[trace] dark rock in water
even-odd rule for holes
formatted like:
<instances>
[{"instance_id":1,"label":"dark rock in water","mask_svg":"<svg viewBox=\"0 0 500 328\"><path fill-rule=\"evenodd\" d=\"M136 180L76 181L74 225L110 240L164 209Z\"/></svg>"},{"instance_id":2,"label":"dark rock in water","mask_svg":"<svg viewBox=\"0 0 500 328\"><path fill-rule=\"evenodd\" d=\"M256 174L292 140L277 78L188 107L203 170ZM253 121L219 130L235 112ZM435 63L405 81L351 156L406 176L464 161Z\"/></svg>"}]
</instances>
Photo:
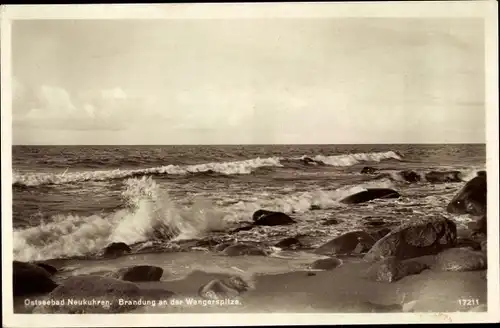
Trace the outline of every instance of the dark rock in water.
<instances>
[{"instance_id":1,"label":"dark rock in water","mask_svg":"<svg viewBox=\"0 0 500 328\"><path fill-rule=\"evenodd\" d=\"M462 182L461 176L461 172L459 171L432 171L425 174L425 178L428 182L435 183L441 183L458 182Z\"/></svg>"},{"instance_id":2,"label":"dark rock in water","mask_svg":"<svg viewBox=\"0 0 500 328\"><path fill-rule=\"evenodd\" d=\"M114 257L123 255L131 252L131 248L126 244L122 242L114 242L110 244L104 249L103 256L108 257Z\"/></svg>"},{"instance_id":3,"label":"dark rock in water","mask_svg":"<svg viewBox=\"0 0 500 328\"><path fill-rule=\"evenodd\" d=\"M480 177L485 177L486 179L486 171L482 170L480 171L479 171L475 174Z\"/></svg>"},{"instance_id":4,"label":"dark rock in water","mask_svg":"<svg viewBox=\"0 0 500 328\"><path fill-rule=\"evenodd\" d=\"M453 214L469 214L478 216L481 215L486 214L487 202L487 182L485 174L484 176L477 176L467 182L464 186L454 197L447 206L446 211Z\"/></svg>"},{"instance_id":5,"label":"dark rock in water","mask_svg":"<svg viewBox=\"0 0 500 328\"><path fill-rule=\"evenodd\" d=\"M342 223L342 221L335 219L328 219L324 221L320 224L325 225L336 225L340 223L341 221Z\"/></svg>"},{"instance_id":6,"label":"dark rock in water","mask_svg":"<svg viewBox=\"0 0 500 328\"><path fill-rule=\"evenodd\" d=\"M240 243L242 244L237 244L231 245L225 248L222 252L222 254L229 256L239 256L246 255L263 256L267 256L267 253L262 249L258 247L253 245L246 244Z\"/></svg>"},{"instance_id":7,"label":"dark rock in water","mask_svg":"<svg viewBox=\"0 0 500 328\"><path fill-rule=\"evenodd\" d=\"M53 275L57 273L59 271L55 267L49 264L42 262L36 262L32 264L34 264L46 270L49 274Z\"/></svg>"},{"instance_id":8,"label":"dark rock in water","mask_svg":"<svg viewBox=\"0 0 500 328\"><path fill-rule=\"evenodd\" d=\"M40 266L34 264L17 261L13 261L13 292L14 296L19 296L35 294L41 294L50 292L55 289L58 285L52 280L51 275L48 271Z\"/></svg>"},{"instance_id":9,"label":"dark rock in water","mask_svg":"<svg viewBox=\"0 0 500 328\"><path fill-rule=\"evenodd\" d=\"M378 218L370 217L366 217L364 218L363 219L363 225L369 227L378 227L390 224L382 219Z\"/></svg>"},{"instance_id":10,"label":"dark rock in water","mask_svg":"<svg viewBox=\"0 0 500 328\"><path fill-rule=\"evenodd\" d=\"M399 174L406 182L415 183L420 181L421 179L420 175L417 173L413 171L409 170L405 170L400 172L399 173Z\"/></svg>"},{"instance_id":11,"label":"dark rock in water","mask_svg":"<svg viewBox=\"0 0 500 328\"><path fill-rule=\"evenodd\" d=\"M306 235L300 234L295 235L295 236L282 239L277 243L273 246L286 250L303 249L310 249L315 242L315 239Z\"/></svg>"},{"instance_id":12,"label":"dark rock in water","mask_svg":"<svg viewBox=\"0 0 500 328\"><path fill-rule=\"evenodd\" d=\"M378 170L372 167L366 166L368 167L363 167L363 169L361 171L362 174L373 174L377 173Z\"/></svg>"},{"instance_id":13,"label":"dark rock in water","mask_svg":"<svg viewBox=\"0 0 500 328\"><path fill-rule=\"evenodd\" d=\"M257 210L253 215L254 225L263 226L268 226L289 225L295 223L293 219L287 215L281 212L276 212L264 210Z\"/></svg>"},{"instance_id":14,"label":"dark rock in water","mask_svg":"<svg viewBox=\"0 0 500 328\"><path fill-rule=\"evenodd\" d=\"M470 271L485 270L487 267L487 259L486 255L482 252L478 251L474 251L466 248L452 248L444 251L440 253L436 256L436 262L432 269L442 271Z\"/></svg>"},{"instance_id":15,"label":"dark rock in water","mask_svg":"<svg viewBox=\"0 0 500 328\"><path fill-rule=\"evenodd\" d=\"M140 265L136 266L119 269L113 277L121 280L134 282L135 281L139 282L140 281L159 281L163 274L163 269L159 267L146 265Z\"/></svg>"},{"instance_id":16,"label":"dark rock in water","mask_svg":"<svg viewBox=\"0 0 500 328\"><path fill-rule=\"evenodd\" d=\"M256 211L255 211L252 216L252 220L255 222L256 221L261 217L267 215L269 215L277 212L266 210L261 209Z\"/></svg>"},{"instance_id":17,"label":"dark rock in water","mask_svg":"<svg viewBox=\"0 0 500 328\"><path fill-rule=\"evenodd\" d=\"M334 269L338 267L342 264L342 261L336 258L330 258L326 259L321 259L317 260L310 265L311 270L312 269L325 270L330 270Z\"/></svg>"},{"instance_id":18,"label":"dark rock in water","mask_svg":"<svg viewBox=\"0 0 500 328\"><path fill-rule=\"evenodd\" d=\"M419 274L430 266L424 261L419 261L416 259L405 260L401 261L395 257L391 256L380 260L371 265L369 269L364 274L365 278L375 281L382 282L392 282L397 281L409 275Z\"/></svg>"},{"instance_id":19,"label":"dark rock in water","mask_svg":"<svg viewBox=\"0 0 500 328\"><path fill-rule=\"evenodd\" d=\"M302 247L303 245L299 239L295 237L290 237L282 240L275 244L275 247L278 247L282 249L296 249Z\"/></svg>"},{"instance_id":20,"label":"dark rock in water","mask_svg":"<svg viewBox=\"0 0 500 328\"><path fill-rule=\"evenodd\" d=\"M457 238L457 230L454 222L445 218L427 218L406 223L394 229L384 237L375 243L375 244L365 256L366 261L374 261L386 257L395 256L399 259L413 258L428 255L433 255L443 250L454 246Z\"/></svg>"},{"instance_id":21,"label":"dark rock in water","mask_svg":"<svg viewBox=\"0 0 500 328\"><path fill-rule=\"evenodd\" d=\"M71 314L94 313L117 313L130 311L138 307L138 305L128 304L120 304L119 300L137 301L141 295L140 289L136 284L116 279L105 277L88 275L84 276L76 276L68 278L48 295L48 298L54 300L70 299L75 300L77 304L70 304L66 302L62 305L36 307L34 313L60 313ZM78 304L78 301L87 300L95 300L86 305Z\"/></svg>"},{"instance_id":22,"label":"dark rock in water","mask_svg":"<svg viewBox=\"0 0 500 328\"><path fill-rule=\"evenodd\" d=\"M310 210L319 210L322 208L318 205L314 204L310 206L309 209Z\"/></svg>"},{"instance_id":23,"label":"dark rock in water","mask_svg":"<svg viewBox=\"0 0 500 328\"><path fill-rule=\"evenodd\" d=\"M198 291L199 296L205 299L217 300L237 297L243 293L253 288L250 283L246 281L242 278L237 276L234 276L227 279L220 280L222 279L213 280L206 284L200 287Z\"/></svg>"},{"instance_id":24,"label":"dark rock in water","mask_svg":"<svg viewBox=\"0 0 500 328\"><path fill-rule=\"evenodd\" d=\"M375 239L367 233L363 231L353 231L355 232L350 232L335 238L319 247L313 253L326 255L345 254L358 254L363 253L367 251L375 244Z\"/></svg>"},{"instance_id":25,"label":"dark rock in water","mask_svg":"<svg viewBox=\"0 0 500 328\"><path fill-rule=\"evenodd\" d=\"M388 188L369 188L365 190L349 196L341 200L342 203L349 204L356 204L370 201L375 199L384 198L399 198L400 194L396 191Z\"/></svg>"}]
</instances>

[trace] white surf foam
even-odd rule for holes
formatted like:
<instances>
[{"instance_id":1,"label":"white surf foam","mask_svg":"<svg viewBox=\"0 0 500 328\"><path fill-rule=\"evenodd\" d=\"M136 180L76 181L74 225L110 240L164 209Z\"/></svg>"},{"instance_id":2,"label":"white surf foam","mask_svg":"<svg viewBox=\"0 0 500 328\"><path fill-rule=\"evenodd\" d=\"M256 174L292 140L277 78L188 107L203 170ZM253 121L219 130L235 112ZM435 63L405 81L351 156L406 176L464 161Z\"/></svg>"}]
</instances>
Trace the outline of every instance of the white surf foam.
<instances>
[{"instance_id":1,"label":"white surf foam","mask_svg":"<svg viewBox=\"0 0 500 328\"><path fill-rule=\"evenodd\" d=\"M338 201L351 194L372 187L391 188L391 181L370 181L362 185L344 187L334 190L321 190L296 193L284 196L279 194L275 197L268 195L254 195L252 199L241 201L223 209L216 208L209 201L202 199L195 199L194 204L188 207L181 207L170 198L167 190L161 189L150 176L125 180L126 188L122 195L128 207L106 216L94 215L90 216L62 215L53 218L51 222L41 224L37 226L14 231L14 258L21 261L38 260L76 256L82 256L98 252L112 242L123 242L130 244L155 240L169 240L199 238L213 231L221 231L238 221L249 221L255 210L264 209L280 211L287 213L309 211L313 205L322 209L342 206Z\"/></svg>"},{"instance_id":2,"label":"white surf foam","mask_svg":"<svg viewBox=\"0 0 500 328\"><path fill-rule=\"evenodd\" d=\"M48 259L75 256L82 256L100 251L111 242L124 242L128 244L154 239L195 238L210 231L223 229L225 225L225 214L217 211L205 203L195 203L191 208L182 208L172 202L166 191L159 188L153 179L144 177L140 179L131 179L126 182L127 187L123 195L129 207L106 216L93 215L89 216L63 215L55 217L50 223L42 223L38 226L14 231L14 258L23 261Z\"/></svg>"},{"instance_id":3,"label":"white surf foam","mask_svg":"<svg viewBox=\"0 0 500 328\"><path fill-rule=\"evenodd\" d=\"M249 174L262 167L283 167L280 161L286 159L278 157L270 157L268 158L257 158L240 161L228 162L217 162L183 166L177 165L169 165L158 167L131 170L123 169L91 171L71 172L51 173L29 172L27 173L13 172L13 184L23 186L34 186L56 184L79 183L89 181L104 181L116 179L122 179L150 175L183 175L193 173L214 172L227 175L234 175ZM369 153L360 153L330 156L316 155L313 159L332 166L349 166L354 165L363 161L380 161L386 159L396 159L400 160L401 158L396 152L390 151L389 152Z\"/></svg>"}]
</instances>

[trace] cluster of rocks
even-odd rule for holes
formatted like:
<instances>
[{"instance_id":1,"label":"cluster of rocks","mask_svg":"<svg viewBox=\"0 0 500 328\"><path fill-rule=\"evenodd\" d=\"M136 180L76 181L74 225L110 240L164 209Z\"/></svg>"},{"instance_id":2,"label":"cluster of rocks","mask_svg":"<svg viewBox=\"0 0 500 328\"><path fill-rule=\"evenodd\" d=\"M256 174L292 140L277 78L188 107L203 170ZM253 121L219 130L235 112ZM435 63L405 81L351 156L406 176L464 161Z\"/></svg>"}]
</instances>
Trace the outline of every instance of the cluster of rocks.
<instances>
[{"instance_id":1,"label":"cluster of rocks","mask_svg":"<svg viewBox=\"0 0 500 328\"><path fill-rule=\"evenodd\" d=\"M450 171L432 171L420 174L412 170L403 170L396 173L400 179L409 183L415 183L423 181L431 183L456 183L463 182L462 172L454 170ZM380 173L376 168L367 166L362 169L361 172L363 174L373 175L378 174L375 178L392 178L390 174L384 173ZM479 171L477 175L486 175L485 171Z\"/></svg>"},{"instance_id":2,"label":"cluster of rocks","mask_svg":"<svg viewBox=\"0 0 500 328\"><path fill-rule=\"evenodd\" d=\"M33 313L66 313L70 314L83 313L115 313L133 310L139 304L121 304L118 300L156 299L161 298L166 300L175 294L165 290L150 290L140 288L135 282L159 281L163 274L163 269L155 266L143 265L122 268L115 272L109 272L103 276L95 275L79 275L70 277L60 282L56 282L55 276L60 271L48 263L30 263L13 261L13 291L14 297L25 296L43 296L44 299L59 302L66 299L66 302L53 304L46 306L35 304L32 309ZM86 300L88 304L83 305L79 302ZM75 300L74 304L68 300Z\"/></svg>"},{"instance_id":3,"label":"cluster of rocks","mask_svg":"<svg viewBox=\"0 0 500 328\"><path fill-rule=\"evenodd\" d=\"M487 270L486 246L486 174L482 172L466 183L446 208L447 212L457 214L469 214L479 218L469 231L459 232L454 222L444 217L429 218L412 221L393 228L386 228L370 231L352 231L337 237L310 251L316 254L329 256L311 264L309 268L317 270L333 270L344 263L337 257L342 255L362 257L370 266L363 275L369 280L392 283L410 275L418 274L425 270L450 271ZM144 291L135 284L141 281L159 281L164 273L162 268L144 265L121 269L103 276L82 275L69 278L58 284L54 279L58 269L46 263L28 263L13 261L13 288L14 296L41 294L48 294L48 298L79 297L89 297L107 299L146 297L171 297L173 293L166 291L148 291L143 295ZM239 277L232 277L225 280L213 280L199 289L199 297L215 299L243 293L251 288L249 282ZM258 244L251 243L196 241L190 246L202 243L221 255L232 256L250 255L257 256L266 256L271 251ZM254 212L252 224L234 232L261 226L291 225L297 222L285 213L262 210ZM343 199L344 203L353 204L378 198L399 197L398 193L390 189L369 189ZM297 235L282 240L273 246L285 249L310 248L311 243L307 236ZM132 252L128 244L118 242L108 245L103 251L101 255L105 257L116 257ZM35 311L48 311L66 313L75 313L82 310L82 306L42 307ZM114 306L104 310L100 307L84 308L89 314L95 311L114 312L129 311L129 307ZM376 221L368 220L371 228L377 227Z\"/></svg>"}]
</instances>

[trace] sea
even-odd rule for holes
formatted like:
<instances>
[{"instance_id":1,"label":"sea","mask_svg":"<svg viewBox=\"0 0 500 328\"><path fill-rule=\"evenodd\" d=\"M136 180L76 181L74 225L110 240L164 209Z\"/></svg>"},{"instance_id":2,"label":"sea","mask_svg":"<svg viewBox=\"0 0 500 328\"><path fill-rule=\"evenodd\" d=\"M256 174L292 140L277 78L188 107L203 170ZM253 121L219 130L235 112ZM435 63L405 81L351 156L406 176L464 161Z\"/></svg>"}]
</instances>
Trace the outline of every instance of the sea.
<instances>
[{"instance_id":1,"label":"sea","mask_svg":"<svg viewBox=\"0 0 500 328\"><path fill-rule=\"evenodd\" d=\"M345 232L364 229L373 220L398 224L417 218L441 216L454 220L459 226L467 224L472 218L447 213L445 207L457 191L480 170L486 170L486 144L358 144L354 145L248 145L96 146L12 146L13 178L13 230L14 259L24 261L93 257L112 242L123 242L133 246L133 252L167 249L173 243L187 239L198 239L213 236L224 239L273 245L280 240L299 234L309 236L317 246ZM251 222L253 213L259 209L281 211L293 217L298 223L288 226L261 226L250 230L231 233L234 228ZM349 195L373 187L392 188L401 194L400 199L380 199L360 204L344 204L338 201ZM425 180L425 174L431 171L445 171L460 170L461 182L432 183ZM413 170L423 177L419 183L407 183L398 173L403 170ZM364 166L371 166L378 171L374 174L361 174Z\"/></svg>"}]
</instances>

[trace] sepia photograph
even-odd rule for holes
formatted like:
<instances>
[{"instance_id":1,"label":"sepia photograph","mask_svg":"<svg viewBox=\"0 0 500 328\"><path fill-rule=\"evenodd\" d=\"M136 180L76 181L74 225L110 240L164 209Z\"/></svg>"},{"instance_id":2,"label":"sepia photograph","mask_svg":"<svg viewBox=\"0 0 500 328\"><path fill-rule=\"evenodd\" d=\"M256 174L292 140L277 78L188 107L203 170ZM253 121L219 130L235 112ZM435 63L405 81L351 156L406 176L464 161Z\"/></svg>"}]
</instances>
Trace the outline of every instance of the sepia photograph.
<instances>
[{"instance_id":1,"label":"sepia photograph","mask_svg":"<svg viewBox=\"0 0 500 328\"><path fill-rule=\"evenodd\" d=\"M366 314L365 322L386 322L395 315L408 315L407 323L425 321L426 314L436 322L449 322L453 313L476 321L499 321L498 313L498 81L491 79L498 70L497 36L492 28L497 22L496 3L485 0L435 3L366 3L347 7L345 3L274 4L173 4L130 7L109 5L2 7L2 232L4 315L9 313L9 326L91 326L102 321L122 325L145 325L151 314L177 315L171 326L208 324L219 315L233 315L236 322L268 324L282 321L265 317L281 313L289 324L357 322L354 315ZM70 315L67 324L51 314ZM206 314L197 324L192 316Z\"/></svg>"}]
</instances>

